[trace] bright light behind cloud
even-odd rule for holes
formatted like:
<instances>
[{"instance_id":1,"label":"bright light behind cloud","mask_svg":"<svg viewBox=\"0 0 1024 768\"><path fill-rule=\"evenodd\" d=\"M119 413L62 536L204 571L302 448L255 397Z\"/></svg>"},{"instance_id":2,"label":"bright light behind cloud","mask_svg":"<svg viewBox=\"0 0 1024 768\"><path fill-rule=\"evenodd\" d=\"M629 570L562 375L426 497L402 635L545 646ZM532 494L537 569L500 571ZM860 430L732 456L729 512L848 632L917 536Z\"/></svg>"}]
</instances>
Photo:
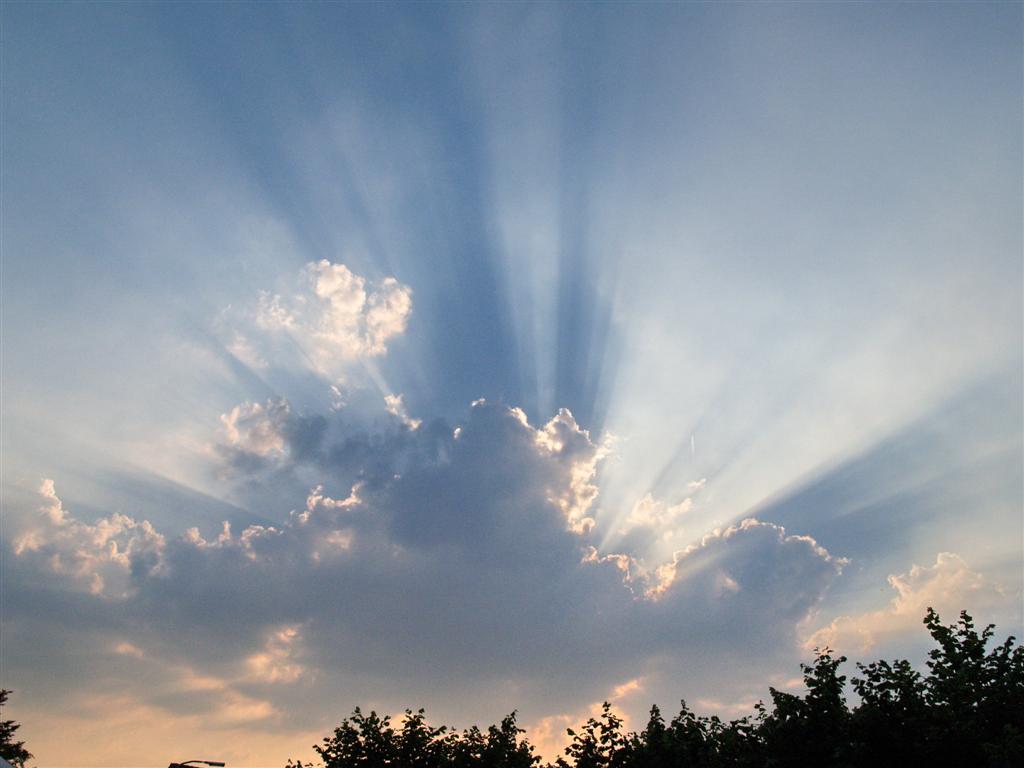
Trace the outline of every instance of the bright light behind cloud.
<instances>
[{"instance_id":1,"label":"bright light behind cloud","mask_svg":"<svg viewBox=\"0 0 1024 768\"><path fill-rule=\"evenodd\" d=\"M562 731L609 698L636 720L651 703L672 707L681 696L730 716L789 678L816 643L858 654L919 653L920 615L928 604L1021 631L1022 518L1021 7L1014 5L416 5L4 5L3 108L3 685L40 765L155 765L201 753L240 765L277 765L301 756L356 705L392 712L415 706L458 726L496 721L515 708L548 753L562 745Z\"/></svg>"}]
</instances>

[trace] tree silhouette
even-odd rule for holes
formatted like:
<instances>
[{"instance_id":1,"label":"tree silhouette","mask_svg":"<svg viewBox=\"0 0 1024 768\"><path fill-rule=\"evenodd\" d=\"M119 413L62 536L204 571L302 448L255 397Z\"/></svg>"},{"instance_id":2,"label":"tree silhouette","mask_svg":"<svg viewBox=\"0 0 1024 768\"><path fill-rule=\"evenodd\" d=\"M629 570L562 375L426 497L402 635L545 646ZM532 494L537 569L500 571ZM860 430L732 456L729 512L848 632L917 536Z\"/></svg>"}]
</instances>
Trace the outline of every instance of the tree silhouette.
<instances>
[{"instance_id":1,"label":"tree silhouette","mask_svg":"<svg viewBox=\"0 0 1024 768\"><path fill-rule=\"evenodd\" d=\"M764 749L774 765L784 767L846 765L847 733L850 714L843 693L846 677L837 674L838 667L847 660L844 656L834 657L829 648L816 651L816 659L812 665L801 665L804 684L808 691L806 698L769 688L774 707L772 713L767 713L759 727L759 734L764 743Z\"/></svg>"},{"instance_id":2,"label":"tree silhouette","mask_svg":"<svg viewBox=\"0 0 1024 768\"><path fill-rule=\"evenodd\" d=\"M697 715L682 701L680 713L668 724L655 706L643 731L624 734L621 720L608 702L580 728L566 731L572 740L551 768L880 768L926 765L930 768L1007 768L1024 764L1024 651L1012 636L989 650L994 631L992 624L979 631L965 611L953 625L945 625L930 607L923 621L937 646L929 652L926 675L916 670L906 659L858 664L858 675L849 680L858 700L852 709L846 700L847 678L838 671L847 660L827 648L816 650L812 664L802 666L804 695L769 689L770 704L758 703L753 716L726 722L717 717ZM485 733L475 726L460 733L426 724L423 710L406 712L402 727L396 731L388 718L358 710L316 748L326 768L531 768L540 762L512 714Z\"/></svg>"},{"instance_id":3,"label":"tree silhouette","mask_svg":"<svg viewBox=\"0 0 1024 768\"><path fill-rule=\"evenodd\" d=\"M879 661L866 665L858 664L862 677L854 677L851 682L862 703L852 714L850 726L851 749L857 764L896 764L909 765L924 755L926 747L925 733L928 728L928 712L921 676L905 659L892 662Z\"/></svg>"},{"instance_id":4,"label":"tree silhouette","mask_svg":"<svg viewBox=\"0 0 1024 768\"><path fill-rule=\"evenodd\" d=\"M535 755L533 747L527 740L519 738L525 731L516 724L516 713L514 712L502 719L500 725L490 725L485 737L475 725L462 733L461 738L453 736L449 741L449 754L452 768L530 768L540 762L539 756Z\"/></svg>"},{"instance_id":5,"label":"tree silhouette","mask_svg":"<svg viewBox=\"0 0 1024 768\"><path fill-rule=\"evenodd\" d=\"M395 730L389 716L380 717L374 710L365 716L357 706L350 718L345 719L332 736L324 738L321 744L314 747L323 762L324 768L382 768L386 766L408 768L530 768L540 761L528 741L519 737L525 732L517 726L514 712L503 719L500 724L490 726L485 735L475 726L458 735L445 726L433 727L427 723L424 710L406 710L401 729ZM311 764L289 761L288 768L310 768Z\"/></svg>"},{"instance_id":6,"label":"tree silhouette","mask_svg":"<svg viewBox=\"0 0 1024 768\"><path fill-rule=\"evenodd\" d=\"M1024 761L1024 698L1021 694L1024 683L1024 649L1013 646L1013 636L987 654L985 649L994 632L994 625L987 625L979 635L967 611L962 611L956 624L948 627L942 625L936 612L929 607L924 622L939 646L930 652L927 664L930 673L924 682L924 695L931 717L930 743L933 747L932 758L938 766L998 764L1019 764Z\"/></svg>"},{"instance_id":7,"label":"tree silhouette","mask_svg":"<svg viewBox=\"0 0 1024 768\"><path fill-rule=\"evenodd\" d=\"M25 749L24 741L15 741L15 732L20 728L20 724L13 720L0 720L0 756L15 766L21 768L33 755ZM11 692L3 688L0 692L0 711L6 702Z\"/></svg>"},{"instance_id":8,"label":"tree silhouette","mask_svg":"<svg viewBox=\"0 0 1024 768\"><path fill-rule=\"evenodd\" d=\"M567 728L567 734L573 737L572 741L565 751L565 756L573 759L571 764L563 758L559 758L556 764L560 768L601 768L605 766L614 766L622 764L626 752L627 740L621 730L622 720L612 712L610 703L605 701L599 718L591 718L584 724L579 732Z\"/></svg>"}]
</instances>

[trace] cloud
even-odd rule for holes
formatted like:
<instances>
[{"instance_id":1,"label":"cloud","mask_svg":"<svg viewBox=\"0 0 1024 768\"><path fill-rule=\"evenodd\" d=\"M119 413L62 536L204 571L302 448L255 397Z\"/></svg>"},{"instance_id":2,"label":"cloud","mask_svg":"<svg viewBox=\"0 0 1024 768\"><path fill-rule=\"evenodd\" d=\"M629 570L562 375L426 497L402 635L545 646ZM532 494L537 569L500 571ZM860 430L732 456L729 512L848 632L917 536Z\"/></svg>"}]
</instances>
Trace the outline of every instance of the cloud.
<instances>
[{"instance_id":1,"label":"cloud","mask_svg":"<svg viewBox=\"0 0 1024 768\"><path fill-rule=\"evenodd\" d=\"M297 660L297 647L301 642L300 626L296 625L286 625L270 632L263 649L247 657L246 664L253 679L269 683L294 683L308 672Z\"/></svg>"},{"instance_id":2,"label":"cloud","mask_svg":"<svg viewBox=\"0 0 1024 768\"><path fill-rule=\"evenodd\" d=\"M220 317L226 348L252 368L266 369L271 365L298 363L333 381L342 378L353 361L381 356L387 353L389 342L405 332L412 309L412 289L391 276L372 284L345 265L324 260L307 263L299 275L297 288L283 293L262 290L254 310L240 311L230 308Z\"/></svg>"},{"instance_id":3,"label":"cloud","mask_svg":"<svg viewBox=\"0 0 1024 768\"><path fill-rule=\"evenodd\" d=\"M839 616L826 626L820 628L808 637L804 644L807 649L826 646L840 651L865 653L881 643L920 630L922 618L929 607L933 607L947 620L956 617L965 606L969 606L972 612L991 608L1005 602L1005 589L974 570L956 553L942 552L937 555L933 566L913 565L907 573L890 575L887 582L897 594L886 607L856 615Z\"/></svg>"},{"instance_id":4,"label":"cloud","mask_svg":"<svg viewBox=\"0 0 1024 768\"><path fill-rule=\"evenodd\" d=\"M652 494L648 493L636 503L626 518L623 527L623 533L627 533L634 528L648 528L657 535L667 536L676 532L679 522L694 507L692 498L686 498L676 505L670 505L661 500L655 500Z\"/></svg>"},{"instance_id":5,"label":"cloud","mask_svg":"<svg viewBox=\"0 0 1024 768\"><path fill-rule=\"evenodd\" d=\"M386 411L390 414L400 419L405 425L411 429L417 429L423 422L419 419L411 418L407 412L403 396L399 394L397 395L391 394L384 397Z\"/></svg>"},{"instance_id":6,"label":"cloud","mask_svg":"<svg viewBox=\"0 0 1024 768\"><path fill-rule=\"evenodd\" d=\"M290 415L290 409L287 402L282 400L270 400L265 407L258 403L247 403L236 406L228 413L221 416L224 431L225 443L241 452L258 457L279 456L283 454L285 446L282 427Z\"/></svg>"},{"instance_id":7,"label":"cloud","mask_svg":"<svg viewBox=\"0 0 1024 768\"><path fill-rule=\"evenodd\" d=\"M644 632L657 639L684 663L689 651L731 653L736 663L756 657L763 660L797 644L796 626L814 613L846 564L846 560L831 554L809 537L789 534L779 525L750 518L726 528L713 530L696 543L676 552L668 563L646 568L640 581L648 608L643 614Z\"/></svg>"},{"instance_id":8,"label":"cloud","mask_svg":"<svg viewBox=\"0 0 1024 768\"><path fill-rule=\"evenodd\" d=\"M258 478L279 478L283 467L297 467L323 479L305 489L279 524L162 535L146 522L116 513L85 524L65 509L51 482L42 487L43 508L32 526L19 537L9 574L41 596L32 608L15 601L12 619L28 612L41 622L58 621L67 633L88 615L99 656L143 665L147 682L124 668L104 672L149 705L179 717L198 708L211 712L210 728L260 722L291 730L326 713L373 700L392 709L435 698L438 684L466 696L505 683L551 712L569 712L579 699L598 700L618 681L633 679L649 658L674 659L677 669L693 669L682 661L729 646L756 657L759 644L795 645L795 628L821 600L843 563L811 540L757 519L714 531L661 566L644 564L631 552L599 553L592 512L598 498L597 473L610 445L592 438L565 409L537 427L518 408L477 400L457 427L439 420L414 427L395 414L376 431L346 433L341 412L329 416L313 451L295 448L318 417L298 416L287 401L276 400L232 408L222 420L223 458ZM39 602L70 601L66 611L42 610ZM88 594L95 577L102 586Z\"/></svg>"},{"instance_id":9,"label":"cloud","mask_svg":"<svg viewBox=\"0 0 1024 768\"><path fill-rule=\"evenodd\" d=\"M310 417L296 414L285 398L271 398L263 403L246 402L236 406L221 416L221 439L216 448L225 458L225 468L232 472L252 472L274 466L280 466L289 461L301 461L315 454L323 439L327 426L326 418L319 415Z\"/></svg>"},{"instance_id":10,"label":"cloud","mask_svg":"<svg viewBox=\"0 0 1024 768\"><path fill-rule=\"evenodd\" d=\"M452 439L451 428L442 422L423 425L422 421L409 416L401 395L377 396L360 389L350 392L356 403L330 407L324 414L297 410L286 398L269 398L260 402L242 402L220 415L221 429L205 451L212 460L209 468L212 479L229 482L232 501L269 519L283 521L286 514L317 484L328 488L330 493L347 493L352 484L369 480L384 483L407 466L427 460Z\"/></svg>"},{"instance_id":11,"label":"cloud","mask_svg":"<svg viewBox=\"0 0 1024 768\"><path fill-rule=\"evenodd\" d=\"M404 332L412 307L411 289L391 277L384 278L374 290L368 289L366 279L355 274L343 264L322 260L308 263L303 271L302 282L305 289L289 299L265 291L261 296L256 319L258 326L268 330L281 330L302 334L315 342L313 351L326 362L329 356L339 355L345 358L382 355L387 351L386 342L392 337Z\"/></svg>"},{"instance_id":12,"label":"cloud","mask_svg":"<svg viewBox=\"0 0 1024 768\"><path fill-rule=\"evenodd\" d=\"M146 521L138 522L128 516L116 513L90 524L69 516L57 494L52 480L44 478L38 491L44 502L38 522L15 538L13 548L16 555L31 560L39 566L64 577L72 588L85 589L97 596L120 598L127 596L135 584L149 576L160 574L164 567L165 538Z\"/></svg>"},{"instance_id":13,"label":"cloud","mask_svg":"<svg viewBox=\"0 0 1024 768\"><path fill-rule=\"evenodd\" d=\"M780 600L772 600L776 609L789 593L798 601L802 600L802 590L793 590L792 574L777 567L781 562L791 558L814 564L814 574L802 573L801 578L816 576L816 580L827 582L841 571L847 560L833 556L810 537L799 535L789 535L782 526L750 518L724 529L715 529L697 543L675 553L671 561L658 568L649 593L654 600L669 599L697 589L704 594L722 595L755 592L761 597L770 592ZM734 552L739 547L743 554L724 559L721 554L726 551ZM807 609L797 606L796 614Z\"/></svg>"},{"instance_id":14,"label":"cloud","mask_svg":"<svg viewBox=\"0 0 1024 768\"><path fill-rule=\"evenodd\" d=\"M145 656L144 652L139 648L131 643L123 641L118 643L114 647L114 652L121 655L125 655L140 659L144 658Z\"/></svg>"}]
</instances>

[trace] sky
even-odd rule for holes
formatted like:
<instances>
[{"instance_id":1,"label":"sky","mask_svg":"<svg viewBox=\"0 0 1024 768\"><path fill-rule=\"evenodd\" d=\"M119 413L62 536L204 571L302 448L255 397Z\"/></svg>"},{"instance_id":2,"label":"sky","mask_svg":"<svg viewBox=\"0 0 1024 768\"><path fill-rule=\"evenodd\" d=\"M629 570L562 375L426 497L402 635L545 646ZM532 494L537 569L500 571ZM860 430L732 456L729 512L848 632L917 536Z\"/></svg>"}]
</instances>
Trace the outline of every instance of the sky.
<instances>
[{"instance_id":1,"label":"sky","mask_svg":"<svg viewBox=\"0 0 1024 768\"><path fill-rule=\"evenodd\" d=\"M922 664L929 641L920 621L929 605L951 622L962 608L1004 634L1024 632L1024 320L1022 316L1022 9L1019 3L442 4L4 3L1 12L2 542L0 548L0 683L38 766L155 766L197 756L239 766L278 766L302 758L356 706L391 713L424 706L432 722L490 725L513 710L546 757L605 699L639 727L650 704L740 717L772 686L797 691L800 664L825 644L857 661L900 656Z\"/></svg>"}]
</instances>

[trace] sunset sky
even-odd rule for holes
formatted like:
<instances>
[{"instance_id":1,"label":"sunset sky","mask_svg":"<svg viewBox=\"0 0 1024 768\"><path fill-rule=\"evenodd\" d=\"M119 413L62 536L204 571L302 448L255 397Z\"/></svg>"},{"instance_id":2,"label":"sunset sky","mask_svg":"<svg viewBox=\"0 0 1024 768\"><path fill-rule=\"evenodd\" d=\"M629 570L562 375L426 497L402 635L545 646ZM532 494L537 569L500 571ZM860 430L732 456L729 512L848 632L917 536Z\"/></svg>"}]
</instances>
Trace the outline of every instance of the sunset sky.
<instances>
[{"instance_id":1,"label":"sunset sky","mask_svg":"<svg viewBox=\"0 0 1024 768\"><path fill-rule=\"evenodd\" d=\"M929 641L920 621L929 604L951 621L962 607L1003 634L1024 632L1022 229L1022 7L1020 3L508 4L4 3L2 10L2 517L0 685L14 691L5 709L40 766L158 766L195 757L268 767L302 757L357 705L391 713L424 706L432 722L489 725L514 709L546 757L555 757L564 733L608 699L637 727L651 704L740 717L772 686L795 690L800 663L825 644L857 660L901 655L921 664Z\"/></svg>"}]
</instances>

